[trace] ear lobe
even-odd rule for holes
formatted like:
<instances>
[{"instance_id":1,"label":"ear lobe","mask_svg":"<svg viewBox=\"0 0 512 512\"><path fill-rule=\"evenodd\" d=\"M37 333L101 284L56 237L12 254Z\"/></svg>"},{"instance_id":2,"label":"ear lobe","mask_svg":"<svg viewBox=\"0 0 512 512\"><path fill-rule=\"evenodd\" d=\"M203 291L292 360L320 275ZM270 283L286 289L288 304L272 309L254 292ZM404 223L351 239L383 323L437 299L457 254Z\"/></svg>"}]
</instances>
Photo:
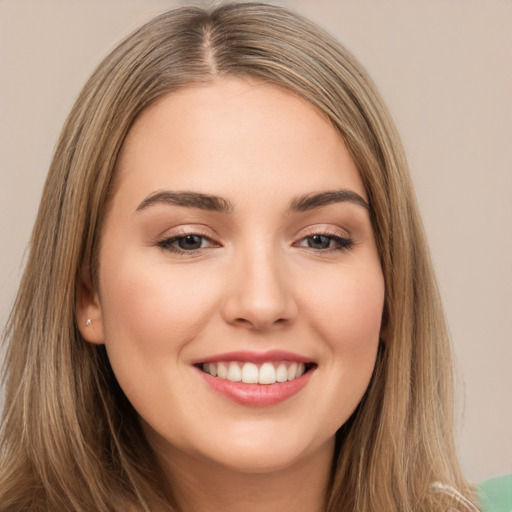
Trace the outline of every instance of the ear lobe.
<instances>
[{"instance_id":1,"label":"ear lobe","mask_svg":"<svg viewBox=\"0 0 512 512\"><path fill-rule=\"evenodd\" d=\"M101 305L98 294L95 290L89 275L82 271L82 277L77 291L76 306L76 318L78 326L83 338L90 343L99 344L103 344L105 339Z\"/></svg>"}]
</instances>

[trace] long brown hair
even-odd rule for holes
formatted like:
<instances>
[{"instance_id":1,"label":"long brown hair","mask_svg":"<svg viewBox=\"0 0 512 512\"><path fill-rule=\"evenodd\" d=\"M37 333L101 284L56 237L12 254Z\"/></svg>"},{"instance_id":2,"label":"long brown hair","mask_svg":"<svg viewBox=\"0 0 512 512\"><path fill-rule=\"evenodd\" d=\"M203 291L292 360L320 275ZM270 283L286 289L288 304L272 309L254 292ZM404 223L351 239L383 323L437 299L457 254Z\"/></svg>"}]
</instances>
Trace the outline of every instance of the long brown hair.
<instances>
[{"instance_id":1,"label":"long brown hair","mask_svg":"<svg viewBox=\"0 0 512 512\"><path fill-rule=\"evenodd\" d=\"M372 382L357 410L337 434L336 457L327 511L427 512L433 510L465 510L464 497L471 499L471 491L458 466L453 439L451 354L446 326L401 142L389 114L368 75L345 48L312 23L280 7L259 3L226 3L210 10L195 7L178 9L159 16L128 37L102 63L84 87L65 124L49 172L31 242L29 257L5 337L8 344L4 368L5 402L1 429L0 504L1 511L119 511L121 504L148 511L154 506L174 510L156 461L140 429L136 413L115 381L104 347L85 343L77 328L74 309L78 284L84 274L96 282L101 229L112 188L117 155L134 120L155 100L181 88L227 76L249 76L299 94L324 114L343 137L361 174L370 201L372 219L386 285L382 340ZM442 493L431 488L433 482L441 482Z\"/></svg>"}]
</instances>

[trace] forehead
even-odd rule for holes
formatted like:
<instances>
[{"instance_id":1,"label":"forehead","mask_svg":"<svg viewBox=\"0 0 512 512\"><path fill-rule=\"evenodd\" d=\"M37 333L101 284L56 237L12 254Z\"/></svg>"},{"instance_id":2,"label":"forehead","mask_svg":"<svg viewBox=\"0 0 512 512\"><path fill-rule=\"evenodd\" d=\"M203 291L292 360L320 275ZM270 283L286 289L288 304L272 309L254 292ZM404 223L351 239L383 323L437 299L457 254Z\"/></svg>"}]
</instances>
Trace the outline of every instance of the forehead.
<instances>
[{"instance_id":1,"label":"forehead","mask_svg":"<svg viewBox=\"0 0 512 512\"><path fill-rule=\"evenodd\" d=\"M123 145L117 167L119 186L129 182L133 190L171 188L188 189L224 195L226 185L243 184L255 193L264 185L283 188L284 183L291 193L294 188L323 189L340 187L342 177L357 192L364 196L365 192L357 169L340 135L322 113L307 101L290 92L275 86L253 81L237 79L224 79L205 85L189 87L163 97L147 109L134 124Z\"/></svg>"}]
</instances>

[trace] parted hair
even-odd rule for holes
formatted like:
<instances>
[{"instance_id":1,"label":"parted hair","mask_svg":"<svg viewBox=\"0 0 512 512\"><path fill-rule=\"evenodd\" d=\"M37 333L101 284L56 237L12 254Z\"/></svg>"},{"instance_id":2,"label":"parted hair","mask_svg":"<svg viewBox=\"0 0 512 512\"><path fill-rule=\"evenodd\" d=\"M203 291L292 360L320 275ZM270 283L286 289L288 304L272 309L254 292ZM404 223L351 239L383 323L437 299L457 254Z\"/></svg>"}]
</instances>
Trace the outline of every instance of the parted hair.
<instances>
[{"instance_id":1,"label":"parted hair","mask_svg":"<svg viewBox=\"0 0 512 512\"><path fill-rule=\"evenodd\" d=\"M103 346L89 344L80 336L75 317L76 292L84 274L97 283L98 257L102 226L112 193L117 157L130 127L147 107L163 96L186 87L230 77L247 77L288 90L307 100L327 118L343 138L359 170L366 189L385 282L385 302L379 353L369 388L353 415L338 432L326 512L413 512L471 510L472 490L460 471L453 442L453 382L450 341L402 145L388 110L365 70L344 47L311 22L278 6L252 2L227 2L211 8L183 7L160 15L130 35L101 63L81 92L63 128L48 175L31 241L27 264L4 337L6 355L3 370L5 400L0 435L0 511L97 512L132 510L178 510L149 444L142 433L137 414L117 384Z\"/></svg>"}]
</instances>

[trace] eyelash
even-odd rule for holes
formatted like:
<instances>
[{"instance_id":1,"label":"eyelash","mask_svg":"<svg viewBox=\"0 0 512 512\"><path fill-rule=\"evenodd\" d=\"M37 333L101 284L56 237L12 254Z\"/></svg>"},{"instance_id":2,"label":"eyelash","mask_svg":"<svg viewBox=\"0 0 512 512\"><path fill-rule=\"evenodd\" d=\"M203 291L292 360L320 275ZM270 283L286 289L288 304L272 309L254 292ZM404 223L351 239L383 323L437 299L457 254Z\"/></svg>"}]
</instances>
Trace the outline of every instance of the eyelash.
<instances>
[{"instance_id":1,"label":"eyelash","mask_svg":"<svg viewBox=\"0 0 512 512\"><path fill-rule=\"evenodd\" d=\"M170 252L177 254L189 256L197 255L205 249L212 247L218 247L219 245L212 241L210 237L199 232L181 232L169 238L163 239L157 243L158 247ZM354 245L354 241L348 238L343 237L327 232L320 231L308 235L300 239L299 242L292 244L296 247L302 247L315 253L324 252L329 252L348 251L352 249ZM196 237L201 239L201 245L204 240L210 245L207 247L200 247L192 249L184 249L174 245L188 237ZM328 239L329 243L334 242L337 247L318 248L300 245L301 242L311 240L315 237L321 237Z\"/></svg>"},{"instance_id":2,"label":"eyelash","mask_svg":"<svg viewBox=\"0 0 512 512\"><path fill-rule=\"evenodd\" d=\"M210 245L210 247L218 246L211 238L204 234L199 232L184 232L177 233L177 234L169 238L163 239L156 244L161 248L170 252L183 255L191 256L196 254L206 248L204 247L200 247L196 249L191 249L189 250L181 248L175 245L181 240L183 240L189 237L196 237L201 239L201 241L207 241Z\"/></svg>"},{"instance_id":3,"label":"eyelash","mask_svg":"<svg viewBox=\"0 0 512 512\"><path fill-rule=\"evenodd\" d=\"M323 237L336 244L336 247L320 248L316 248L309 246L307 247L300 245L297 246L302 247L315 252L327 252L348 251L353 248L355 242L351 239L347 238L328 232L323 232L321 231L312 233L302 238L299 243L304 241L311 240L315 237Z\"/></svg>"}]
</instances>

